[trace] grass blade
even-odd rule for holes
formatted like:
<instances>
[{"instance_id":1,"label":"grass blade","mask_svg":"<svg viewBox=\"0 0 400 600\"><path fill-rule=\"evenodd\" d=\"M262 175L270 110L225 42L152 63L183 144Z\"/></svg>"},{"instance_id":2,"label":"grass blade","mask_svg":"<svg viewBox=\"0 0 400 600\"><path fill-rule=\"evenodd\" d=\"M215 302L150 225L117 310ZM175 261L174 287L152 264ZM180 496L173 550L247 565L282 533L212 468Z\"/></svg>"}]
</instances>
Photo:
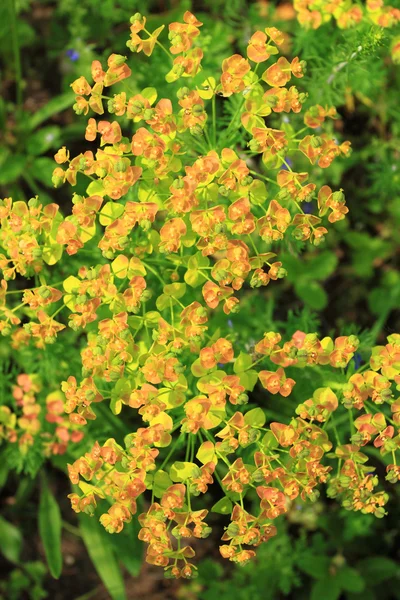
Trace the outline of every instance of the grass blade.
<instances>
[{"instance_id":1,"label":"grass blade","mask_svg":"<svg viewBox=\"0 0 400 600\"><path fill-rule=\"evenodd\" d=\"M79 525L82 536L89 555L98 574L113 600L126 600L125 588L123 578L111 544L104 529L95 516L92 518L85 514L79 514Z\"/></svg>"},{"instance_id":2,"label":"grass blade","mask_svg":"<svg viewBox=\"0 0 400 600\"><path fill-rule=\"evenodd\" d=\"M51 574L56 580L61 576L62 567L61 536L62 524L60 510L57 502L51 492L45 479L43 479L39 507L39 532L44 548L48 566Z\"/></svg>"}]
</instances>

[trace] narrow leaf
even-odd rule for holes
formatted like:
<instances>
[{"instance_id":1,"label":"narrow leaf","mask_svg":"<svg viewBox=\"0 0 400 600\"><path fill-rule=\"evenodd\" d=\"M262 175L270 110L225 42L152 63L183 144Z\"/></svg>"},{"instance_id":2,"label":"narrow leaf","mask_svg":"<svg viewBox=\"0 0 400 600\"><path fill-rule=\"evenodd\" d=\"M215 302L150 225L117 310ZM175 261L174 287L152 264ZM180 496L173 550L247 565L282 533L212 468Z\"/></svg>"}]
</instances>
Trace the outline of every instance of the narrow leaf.
<instances>
[{"instance_id":1,"label":"narrow leaf","mask_svg":"<svg viewBox=\"0 0 400 600\"><path fill-rule=\"evenodd\" d=\"M125 588L121 572L110 542L107 536L109 536L95 517L90 518L87 514L79 514L80 530L89 555L98 574L113 600L126 600Z\"/></svg>"},{"instance_id":2,"label":"narrow leaf","mask_svg":"<svg viewBox=\"0 0 400 600\"><path fill-rule=\"evenodd\" d=\"M7 560L14 563L18 563L22 545L22 536L18 528L0 516L0 535L1 545L0 543L1 552Z\"/></svg>"},{"instance_id":3,"label":"narrow leaf","mask_svg":"<svg viewBox=\"0 0 400 600\"><path fill-rule=\"evenodd\" d=\"M55 579L59 579L62 569L61 536L62 524L59 506L56 500L50 490L47 483L43 481L39 505L39 529L40 535L44 548L48 566L51 574Z\"/></svg>"}]
</instances>

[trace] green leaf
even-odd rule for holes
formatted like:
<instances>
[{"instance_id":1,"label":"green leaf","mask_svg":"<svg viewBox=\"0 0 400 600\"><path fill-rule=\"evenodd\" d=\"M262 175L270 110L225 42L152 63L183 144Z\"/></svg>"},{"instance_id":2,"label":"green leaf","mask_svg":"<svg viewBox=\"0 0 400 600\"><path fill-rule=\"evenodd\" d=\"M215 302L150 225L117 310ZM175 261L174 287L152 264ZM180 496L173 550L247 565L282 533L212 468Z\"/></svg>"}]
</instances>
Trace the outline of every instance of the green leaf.
<instances>
[{"instance_id":1,"label":"green leaf","mask_svg":"<svg viewBox=\"0 0 400 600\"><path fill-rule=\"evenodd\" d=\"M33 156L37 156L46 152L50 149L58 147L61 145L60 138L60 127L53 125L51 126L43 127L29 136L25 143L25 147L28 153ZM53 170L56 166L53 161Z\"/></svg>"},{"instance_id":2,"label":"green leaf","mask_svg":"<svg viewBox=\"0 0 400 600\"><path fill-rule=\"evenodd\" d=\"M55 115L72 106L75 100L75 94L71 91L55 97L50 100L47 104L37 111L35 113L30 119L28 123L30 129L33 130L34 129L43 122Z\"/></svg>"},{"instance_id":3,"label":"green leaf","mask_svg":"<svg viewBox=\"0 0 400 600\"><path fill-rule=\"evenodd\" d=\"M47 187L52 187L52 175L54 170L57 165L53 160L45 156L39 157L34 160L29 170L30 175L35 179Z\"/></svg>"},{"instance_id":4,"label":"green leaf","mask_svg":"<svg viewBox=\"0 0 400 600\"><path fill-rule=\"evenodd\" d=\"M63 253L63 246L55 241L53 241L49 236L42 248L42 254L43 260L46 264L50 265L54 265L55 263L59 261Z\"/></svg>"},{"instance_id":5,"label":"green leaf","mask_svg":"<svg viewBox=\"0 0 400 600\"><path fill-rule=\"evenodd\" d=\"M212 462L217 463L218 459L215 450L215 445L210 441L206 441L201 444L195 457L203 464L207 464L205 463Z\"/></svg>"},{"instance_id":6,"label":"green leaf","mask_svg":"<svg viewBox=\"0 0 400 600\"><path fill-rule=\"evenodd\" d=\"M154 104L154 103L157 98L157 91L155 88L151 87L147 87L141 91L141 95L146 99L149 101L150 105Z\"/></svg>"},{"instance_id":7,"label":"green leaf","mask_svg":"<svg viewBox=\"0 0 400 600\"><path fill-rule=\"evenodd\" d=\"M101 209L99 217L99 221L101 225L106 226L111 225L115 220L121 216L124 211L124 207L122 204L115 202L109 202L104 205L105 206Z\"/></svg>"},{"instance_id":8,"label":"green leaf","mask_svg":"<svg viewBox=\"0 0 400 600\"><path fill-rule=\"evenodd\" d=\"M154 494L157 498L161 498L165 492L173 483L170 477L166 471L159 469L154 476L152 487Z\"/></svg>"},{"instance_id":9,"label":"green leaf","mask_svg":"<svg viewBox=\"0 0 400 600\"><path fill-rule=\"evenodd\" d=\"M330 577L325 578L327 579L320 579L314 583L311 592L310 600L338 600L341 593L341 589L339 583L336 578Z\"/></svg>"},{"instance_id":10,"label":"green leaf","mask_svg":"<svg viewBox=\"0 0 400 600\"><path fill-rule=\"evenodd\" d=\"M153 327L158 327L159 322L160 318L160 314L156 311L149 311L145 313L144 318L144 324L148 327L155 328Z\"/></svg>"},{"instance_id":11,"label":"green leaf","mask_svg":"<svg viewBox=\"0 0 400 600\"><path fill-rule=\"evenodd\" d=\"M168 284L164 286L163 291L165 295L178 299L182 297L183 297L186 291L186 285L183 283L171 283L173 284Z\"/></svg>"},{"instance_id":12,"label":"green leaf","mask_svg":"<svg viewBox=\"0 0 400 600\"><path fill-rule=\"evenodd\" d=\"M86 190L87 195L90 196L97 195L103 197L106 193L104 189L104 184L102 180L94 180L89 184Z\"/></svg>"},{"instance_id":13,"label":"green leaf","mask_svg":"<svg viewBox=\"0 0 400 600\"><path fill-rule=\"evenodd\" d=\"M200 271L196 269L189 269L185 272L184 277L184 281L191 287L197 287L203 284L205 280Z\"/></svg>"},{"instance_id":14,"label":"green leaf","mask_svg":"<svg viewBox=\"0 0 400 600\"><path fill-rule=\"evenodd\" d=\"M265 424L266 418L264 411L260 408L254 408L246 413L244 417L245 422L251 426L257 428L261 427Z\"/></svg>"},{"instance_id":15,"label":"green leaf","mask_svg":"<svg viewBox=\"0 0 400 600\"><path fill-rule=\"evenodd\" d=\"M11 562L18 563L22 547L22 536L19 529L0 516L0 536L1 542L0 549L5 558Z\"/></svg>"},{"instance_id":16,"label":"green leaf","mask_svg":"<svg viewBox=\"0 0 400 600\"><path fill-rule=\"evenodd\" d=\"M200 359L198 358L192 363L191 367L191 371L194 376L198 378L202 377L208 373L208 369L204 368L201 363Z\"/></svg>"},{"instance_id":17,"label":"green leaf","mask_svg":"<svg viewBox=\"0 0 400 600\"><path fill-rule=\"evenodd\" d=\"M189 480L187 479L195 478L201 476L201 470L196 464L188 462L183 462L177 461L173 463L170 469L170 476L173 482L181 482Z\"/></svg>"},{"instance_id":18,"label":"green leaf","mask_svg":"<svg viewBox=\"0 0 400 600\"><path fill-rule=\"evenodd\" d=\"M157 297L156 302L156 307L159 311L163 311L164 310L168 307L170 307L175 304L175 301L170 297L172 296L168 296L165 294L161 294Z\"/></svg>"},{"instance_id":19,"label":"green leaf","mask_svg":"<svg viewBox=\"0 0 400 600\"><path fill-rule=\"evenodd\" d=\"M101 524L96 519L82 513L78 515L79 522L79 526L87 551L98 574L109 593L112 600L126 600L126 596L123 578L108 536Z\"/></svg>"},{"instance_id":20,"label":"green leaf","mask_svg":"<svg viewBox=\"0 0 400 600\"><path fill-rule=\"evenodd\" d=\"M227 497L224 497L215 504L213 506L211 509L211 512L222 514L224 515L229 514L232 512L233 504L231 500Z\"/></svg>"},{"instance_id":21,"label":"green leaf","mask_svg":"<svg viewBox=\"0 0 400 600\"><path fill-rule=\"evenodd\" d=\"M397 307L400 303L400 285L396 282L394 285L388 286L377 287L371 290L368 294L368 306L372 313L378 316L392 308Z\"/></svg>"},{"instance_id":22,"label":"green leaf","mask_svg":"<svg viewBox=\"0 0 400 600\"><path fill-rule=\"evenodd\" d=\"M339 570L336 576L336 580L338 581L341 588L346 591L358 593L363 591L365 587L365 582L363 578L360 574L356 569L345 566Z\"/></svg>"},{"instance_id":23,"label":"green leaf","mask_svg":"<svg viewBox=\"0 0 400 600\"><path fill-rule=\"evenodd\" d=\"M201 252L196 252L194 255L189 258L187 265L188 269L191 270L191 269L196 270L200 268L205 268L209 266L210 262L208 258L209 257L203 256ZM203 279L204 281L204 276Z\"/></svg>"},{"instance_id":24,"label":"green leaf","mask_svg":"<svg viewBox=\"0 0 400 600\"><path fill-rule=\"evenodd\" d=\"M400 577L400 566L394 561L388 558L381 556L377 556L371 557L362 560L357 563L357 569L360 571L368 585L377 585L393 577Z\"/></svg>"},{"instance_id":25,"label":"green leaf","mask_svg":"<svg viewBox=\"0 0 400 600\"><path fill-rule=\"evenodd\" d=\"M331 560L328 556L318 556L311 554L304 554L298 557L297 564L300 570L314 578L324 580L328 576L328 572Z\"/></svg>"},{"instance_id":26,"label":"green leaf","mask_svg":"<svg viewBox=\"0 0 400 600\"><path fill-rule=\"evenodd\" d=\"M264 183L258 179L254 179L250 186L250 192L249 199L252 204L261 205L265 202L268 196L265 183Z\"/></svg>"},{"instance_id":27,"label":"green leaf","mask_svg":"<svg viewBox=\"0 0 400 600\"><path fill-rule=\"evenodd\" d=\"M162 402L166 404L167 409L175 408L181 405L185 402L186 396L184 392L177 390L171 390L167 388L163 388L162 395Z\"/></svg>"},{"instance_id":28,"label":"green leaf","mask_svg":"<svg viewBox=\"0 0 400 600\"><path fill-rule=\"evenodd\" d=\"M296 283L295 286L296 293L303 302L316 310L321 310L327 306L328 300L327 294L320 284L315 281L301 280Z\"/></svg>"},{"instance_id":29,"label":"green leaf","mask_svg":"<svg viewBox=\"0 0 400 600\"><path fill-rule=\"evenodd\" d=\"M332 252L327 251L312 257L308 262L310 278L314 279L323 280L330 276L335 270L338 262L337 256Z\"/></svg>"},{"instance_id":30,"label":"green leaf","mask_svg":"<svg viewBox=\"0 0 400 600\"><path fill-rule=\"evenodd\" d=\"M273 431L268 431L263 437L261 441L261 444L265 447L269 449L273 449L278 447L279 443L278 441L272 432Z\"/></svg>"},{"instance_id":31,"label":"green leaf","mask_svg":"<svg viewBox=\"0 0 400 600\"><path fill-rule=\"evenodd\" d=\"M77 293L78 290L81 284L81 280L76 277L71 275L65 279L63 283L63 287L66 292L70 294L73 293Z\"/></svg>"},{"instance_id":32,"label":"green leaf","mask_svg":"<svg viewBox=\"0 0 400 600\"><path fill-rule=\"evenodd\" d=\"M48 486L47 482L43 480L39 504L39 511L38 518L40 535L44 548L48 566L51 574L55 579L59 579L62 569L61 534L62 527L61 515L58 503L52 494Z\"/></svg>"},{"instance_id":33,"label":"green leaf","mask_svg":"<svg viewBox=\"0 0 400 600\"><path fill-rule=\"evenodd\" d=\"M6 460L4 460L4 452L0 457L0 491L6 483L10 470Z\"/></svg>"},{"instance_id":34,"label":"green leaf","mask_svg":"<svg viewBox=\"0 0 400 600\"><path fill-rule=\"evenodd\" d=\"M142 566L144 545L138 538L138 534L141 528L137 518L133 518L130 523L125 523L123 530L117 535L112 535L110 536L112 544L116 554L131 576L136 577L138 576Z\"/></svg>"},{"instance_id":35,"label":"green leaf","mask_svg":"<svg viewBox=\"0 0 400 600\"><path fill-rule=\"evenodd\" d=\"M234 363L233 369L236 374L246 371L250 368L253 362L253 361L250 355L246 354L247 353L240 352L239 356L236 359Z\"/></svg>"},{"instance_id":36,"label":"green leaf","mask_svg":"<svg viewBox=\"0 0 400 600\"><path fill-rule=\"evenodd\" d=\"M258 380L258 372L252 369L251 370L245 371L239 373L240 383L240 384L244 386L247 391L253 391L254 388Z\"/></svg>"},{"instance_id":37,"label":"green leaf","mask_svg":"<svg viewBox=\"0 0 400 600\"><path fill-rule=\"evenodd\" d=\"M14 154L10 154L4 157L4 153L0 162L0 185L5 185L13 182L17 180L23 172L26 166L27 159L24 155Z\"/></svg>"}]
</instances>

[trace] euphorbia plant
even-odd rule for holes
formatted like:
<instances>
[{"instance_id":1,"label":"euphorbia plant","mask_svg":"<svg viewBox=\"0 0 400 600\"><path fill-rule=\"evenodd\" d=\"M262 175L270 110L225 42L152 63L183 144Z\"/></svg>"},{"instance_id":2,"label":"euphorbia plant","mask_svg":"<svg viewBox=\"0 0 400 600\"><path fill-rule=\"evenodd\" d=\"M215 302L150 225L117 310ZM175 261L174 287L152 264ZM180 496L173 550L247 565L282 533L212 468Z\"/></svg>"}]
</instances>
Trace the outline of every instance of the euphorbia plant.
<instances>
[{"instance_id":1,"label":"euphorbia plant","mask_svg":"<svg viewBox=\"0 0 400 600\"><path fill-rule=\"evenodd\" d=\"M14 390L17 414L5 406L2 410L0 434L25 452L39 440L46 454L66 452L69 442L81 443L100 402L109 401L112 412L126 421L133 414L143 422L119 444L115 439L99 440L68 466L70 481L81 489L70 494L73 510L93 514L98 502L104 509L100 521L110 533L119 533L137 511L137 499L142 496L149 504L140 516L140 539L148 544L147 562L162 566L169 577L191 577L196 573L189 539L206 537L211 531L205 521L210 503L205 495L212 484L220 488L221 498L213 509L232 518L222 537L221 555L242 564L254 556L254 548L276 534L275 521L293 499L316 500L318 484L328 482L328 495L341 498L346 508L384 516L387 494L374 488L379 483L361 448L369 442L394 458L387 470L388 481L400 478L396 462L400 408L391 387L399 383L400 336L390 335L387 346L373 348L370 369L353 362L360 341L354 336L324 337L299 331L284 342L278 332L268 331L249 348L245 341L233 337L231 318L239 309L248 310L252 298L271 282L286 276L285 266L279 259L279 250L292 239L318 246L328 232L326 225L343 219L347 212L343 191L316 185L302 165L311 164L319 175L337 156L349 154L349 142L340 142L323 128L337 116L334 107L310 106L301 114L307 95L288 83L303 76L305 65L299 58L276 57L285 38L274 26L255 33L248 42L247 57L236 54L223 60L221 73L202 77L203 54L199 40L201 22L187 11L182 22L169 24L169 50L160 42L163 27L149 33L143 16L132 16L129 49L150 56L158 45L168 56L166 79L171 85L171 97L158 99L153 87L132 94L128 83L134 77L125 57L112 53L105 68L98 60L92 64L92 83L81 77L73 83L77 114L89 115L85 139L100 146L72 158L66 146L57 151L53 183L75 185L79 176L90 179L85 196L74 194L72 214L64 218L55 204L43 207L37 197L27 204L6 199L1 205L2 333L10 336L15 350L33 343L39 350L52 343L61 343L65 328L79 332L84 342L81 352L82 376L71 374L58 391L47 397L47 431L41 430L40 384L34 374L21 374ZM311 371L316 384L311 398L304 397L289 422L267 422L262 406L246 406L257 381L270 395L288 398L297 382ZM7 281L22 278L38 280L21 291L22 303L8 306L19 290L9 289ZM348 438L340 439L336 422L344 416L352 421ZM218 118L227 104L232 119L221 128ZM238 147L235 132L242 127L244 144ZM336 458L338 472L332 471L328 458ZM63 273L63 281L53 282L53 272ZM120 85L112 96L103 92L114 85ZM104 105L110 114L108 120L92 116L104 114ZM317 205L316 215L309 208L314 198Z\"/></svg>"}]
</instances>

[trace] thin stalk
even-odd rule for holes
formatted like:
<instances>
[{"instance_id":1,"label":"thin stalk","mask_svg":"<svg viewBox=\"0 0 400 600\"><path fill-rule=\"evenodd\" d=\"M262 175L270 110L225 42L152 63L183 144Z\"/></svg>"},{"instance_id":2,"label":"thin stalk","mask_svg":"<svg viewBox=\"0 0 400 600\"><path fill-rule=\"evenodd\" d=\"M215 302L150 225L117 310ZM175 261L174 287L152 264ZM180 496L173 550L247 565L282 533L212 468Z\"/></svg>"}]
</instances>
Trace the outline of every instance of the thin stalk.
<instances>
[{"instance_id":1,"label":"thin stalk","mask_svg":"<svg viewBox=\"0 0 400 600\"><path fill-rule=\"evenodd\" d=\"M17 25L16 13L15 0L8 0L9 5L10 19L10 28L12 40L12 48L13 52L15 73L16 81L16 92L17 114L21 113L23 101L22 92L22 74L19 42L18 38Z\"/></svg>"},{"instance_id":2,"label":"thin stalk","mask_svg":"<svg viewBox=\"0 0 400 600\"><path fill-rule=\"evenodd\" d=\"M216 146L216 95L214 92L212 99L212 113L213 133L213 143L214 149Z\"/></svg>"}]
</instances>

